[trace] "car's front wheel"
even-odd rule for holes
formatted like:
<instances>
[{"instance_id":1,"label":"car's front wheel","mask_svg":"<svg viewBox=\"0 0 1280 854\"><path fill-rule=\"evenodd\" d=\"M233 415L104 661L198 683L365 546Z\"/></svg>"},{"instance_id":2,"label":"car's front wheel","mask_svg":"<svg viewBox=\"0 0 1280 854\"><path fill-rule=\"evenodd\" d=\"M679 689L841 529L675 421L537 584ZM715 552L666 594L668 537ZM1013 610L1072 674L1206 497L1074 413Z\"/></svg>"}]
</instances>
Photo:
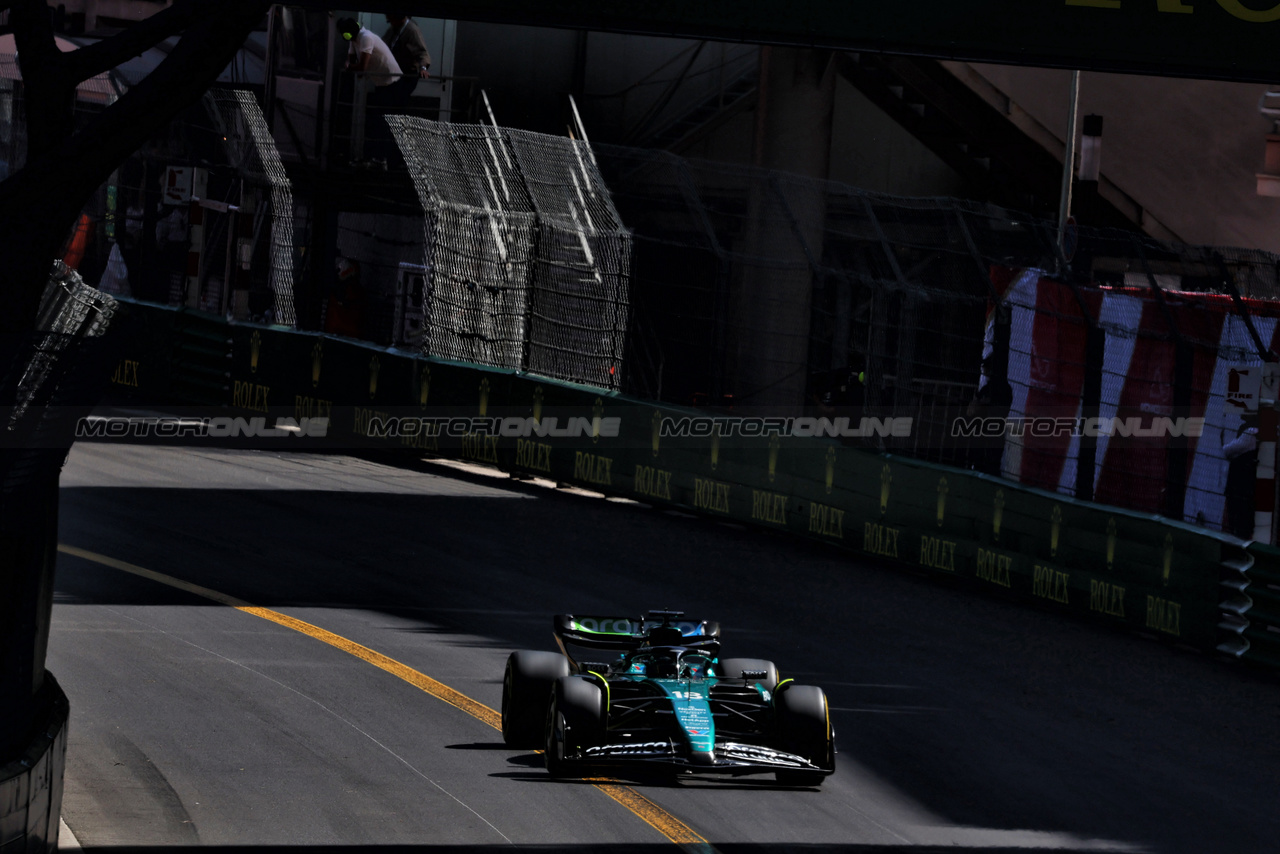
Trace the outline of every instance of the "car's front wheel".
<instances>
[{"instance_id":1,"label":"car's front wheel","mask_svg":"<svg viewBox=\"0 0 1280 854\"><path fill-rule=\"evenodd\" d=\"M534 748L539 745L543 732L543 718L550 693L556 679L569 674L568 660L562 654L539 651L516 651L509 655L504 674L501 713L502 732L505 743L516 748Z\"/></svg>"},{"instance_id":2,"label":"car's front wheel","mask_svg":"<svg viewBox=\"0 0 1280 854\"><path fill-rule=\"evenodd\" d=\"M835 752L827 698L820 688L813 686L797 686L793 684L774 696L774 702L780 745L782 750L805 759L822 770L778 770L775 777L781 785L812 787L821 785L829 772L835 768Z\"/></svg>"},{"instance_id":3,"label":"car's front wheel","mask_svg":"<svg viewBox=\"0 0 1280 854\"><path fill-rule=\"evenodd\" d=\"M605 729L605 713L601 689L595 682L579 676L566 676L556 680L552 691L545 724L545 761L548 772L554 777L566 777L572 774L569 758L580 755L585 748L601 744Z\"/></svg>"}]
</instances>

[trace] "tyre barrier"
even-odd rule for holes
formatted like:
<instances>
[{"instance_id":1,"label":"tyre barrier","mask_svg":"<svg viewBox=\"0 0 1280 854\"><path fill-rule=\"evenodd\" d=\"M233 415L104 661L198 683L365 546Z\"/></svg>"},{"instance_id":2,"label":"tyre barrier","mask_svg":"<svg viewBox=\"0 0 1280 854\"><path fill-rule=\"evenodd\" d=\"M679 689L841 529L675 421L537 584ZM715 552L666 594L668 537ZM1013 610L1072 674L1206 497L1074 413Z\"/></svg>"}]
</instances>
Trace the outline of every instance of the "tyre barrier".
<instances>
[{"instance_id":1,"label":"tyre barrier","mask_svg":"<svg viewBox=\"0 0 1280 854\"><path fill-rule=\"evenodd\" d=\"M198 388L228 415L294 419L327 418L330 447L393 449L476 462L510 472L805 537L923 573L962 580L973 588L1269 667L1280 665L1280 550L1162 517L1086 502L979 473L843 444L834 439L791 435L732 436L704 430L707 411L632 398L619 393L476 365L454 362L326 335L227 321L190 311L122 301L142 330L126 343L115 389L150 404L190 402ZM435 419L485 417L537 425L507 432L387 431L394 417L428 414Z\"/></svg>"}]
</instances>

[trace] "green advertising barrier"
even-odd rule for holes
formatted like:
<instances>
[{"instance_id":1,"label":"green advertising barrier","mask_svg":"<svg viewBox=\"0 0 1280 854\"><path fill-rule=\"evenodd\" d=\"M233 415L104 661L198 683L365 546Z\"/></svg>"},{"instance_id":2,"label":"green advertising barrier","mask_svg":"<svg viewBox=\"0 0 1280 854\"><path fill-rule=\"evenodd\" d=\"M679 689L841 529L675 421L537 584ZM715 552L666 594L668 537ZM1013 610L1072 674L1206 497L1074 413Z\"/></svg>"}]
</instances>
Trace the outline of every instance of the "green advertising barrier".
<instances>
[{"instance_id":1,"label":"green advertising barrier","mask_svg":"<svg viewBox=\"0 0 1280 854\"><path fill-rule=\"evenodd\" d=\"M190 311L180 311L174 317L175 342L171 352L169 395L177 402L196 404L215 404L223 401L230 390L230 360L232 344L227 324L216 318Z\"/></svg>"},{"instance_id":2,"label":"green advertising barrier","mask_svg":"<svg viewBox=\"0 0 1280 854\"><path fill-rule=\"evenodd\" d=\"M179 340L174 329L180 310L155 307L141 307L122 299L116 324L118 333L122 338L120 359L114 369L108 385L110 393L170 400L173 375L175 341Z\"/></svg>"},{"instance_id":3,"label":"green advertising barrier","mask_svg":"<svg viewBox=\"0 0 1280 854\"><path fill-rule=\"evenodd\" d=\"M138 387L184 403L197 388L231 412L289 418L330 418L328 437L338 442L469 460L507 471L802 536L918 571L962 580L974 588L1151 634L1157 638L1280 665L1280 585L1280 550L1251 546L1252 560L1233 537L1156 517L1084 502L974 472L875 452L871 447L819 437L735 434L727 425L709 427L702 411L633 399L608 391L480 366L430 358L331 336L223 321L207 316L132 303L145 333L127 351L137 362ZM170 360L167 381L143 382L147 367L167 345L169 351L203 356ZM210 367L221 345L222 387ZM409 432L405 415L433 422Z\"/></svg>"}]
</instances>

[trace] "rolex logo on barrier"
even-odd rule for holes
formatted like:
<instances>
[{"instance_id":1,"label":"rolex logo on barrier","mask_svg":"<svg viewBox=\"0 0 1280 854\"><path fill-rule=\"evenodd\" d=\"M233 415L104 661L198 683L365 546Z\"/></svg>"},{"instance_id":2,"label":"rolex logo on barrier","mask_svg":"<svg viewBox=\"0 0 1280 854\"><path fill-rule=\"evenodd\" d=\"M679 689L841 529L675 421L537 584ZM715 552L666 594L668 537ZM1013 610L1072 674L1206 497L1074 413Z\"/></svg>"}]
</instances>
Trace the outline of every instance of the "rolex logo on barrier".
<instances>
[{"instance_id":1,"label":"rolex logo on barrier","mask_svg":"<svg viewBox=\"0 0 1280 854\"><path fill-rule=\"evenodd\" d=\"M604 416L604 406L602 398L597 397L594 403L592 412L593 416L592 423L592 442L597 443L599 438L601 423Z\"/></svg>"},{"instance_id":2,"label":"rolex logo on barrier","mask_svg":"<svg viewBox=\"0 0 1280 854\"><path fill-rule=\"evenodd\" d=\"M1269 9L1261 10L1251 8L1240 0L1218 0L1218 4L1227 12L1238 19L1253 23L1269 23L1280 19L1280 5L1276 5ZM1193 10L1189 5L1184 8L1188 12ZM1160 11L1164 11L1162 3ZM1176 11L1182 11L1181 7Z\"/></svg>"},{"instance_id":3,"label":"rolex logo on barrier","mask_svg":"<svg viewBox=\"0 0 1280 854\"><path fill-rule=\"evenodd\" d=\"M774 482L776 475L777 462L780 445L780 438L776 433L771 435L769 440L768 467L767 475L770 483Z\"/></svg>"},{"instance_id":4,"label":"rolex logo on barrier","mask_svg":"<svg viewBox=\"0 0 1280 854\"><path fill-rule=\"evenodd\" d=\"M378 381L378 377L380 370L380 362L378 356L374 355L371 359L369 366L369 397L373 399L376 395Z\"/></svg>"},{"instance_id":5,"label":"rolex logo on barrier","mask_svg":"<svg viewBox=\"0 0 1280 854\"><path fill-rule=\"evenodd\" d=\"M420 406L424 407L427 405L429 397L431 376L430 375L430 366L425 363L421 365L421 371L418 384L418 398Z\"/></svg>"},{"instance_id":6,"label":"rolex logo on barrier","mask_svg":"<svg viewBox=\"0 0 1280 854\"><path fill-rule=\"evenodd\" d=\"M1164 541L1163 555L1162 576L1163 584L1167 585L1170 579L1173 554L1173 539L1171 533L1166 533Z\"/></svg>"},{"instance_id":7,"label":"rolex logo on barrier","mask_svg":"<svg viewBox=\"0 0 1280 854\"><path fill-rule=\"evenodd\" d=\"M999 542L1002 523L1003 510L1005 506L1005 499L1003 490L997 490L994 495L993 506L993 540Z\"/></svg>"},{"instance_id":8,"label":"rolex logo on barrier","mask_svg":"<svg viewBox=\"0 0 1280 854\"><path fill-rule=\"evenodd\" d=\"M1111 517L1108 522L1107 527L1106 550L1106 563L1108 571L1113 569L1117 536L1117 526L1115 518Z\"/></svg>"},{"instance_id":9,"label":"rolex logo on barrier","mask_svg":"<svg viewBox=\"0 0 1280 854\"><path fill-rule=\"evenodd\" d=\"M660 446L660 440L661 412L655 408L651 422L651 434L652 456L656 458L659 454Z\"/></svg>"},{"instance_id":10,"label":"rolex logo on barrier","mask_svg":"<svg viewBox=\"0 0 1280 854\"><path fill-rule=\"evenodd\" d=\"M949 485L946 477L942 476L939 481L937 487L937 492L938 496L937 503L937 514L936 523L940 528L944 522L947 496L949 492Z\"/></svg>"},{"instance_id":11,"label":"rolex logo on barrier","mask_svg":"<svg viewBox=\"0 0 1280 854\"><path fill-rule=\"evenodd\" d=\"M713 430L711 449L711 466L712 472L716 470L718 465L720 430L719 424L716 424Z\"/></svg>"},{"instance_id":12,"label":"rolex logo on barrier","mask_svg":"<svg viewBox=\"0 0 1280 854\"><path fill-rule=\"evenodd\" d=\"M825 483L825 490L828 495L832 492L834 482L834 478L836 457L836 451L834 447L828 447L826 454Z\"/></svg>"},{"instance_id":13,"label":"rolex logo on barrier","mask_svg":"<svg viewBox=\"0 0 1280 854\"><path fill-rule=\"evenodd\" d=\"M535 423L540 424L543 406L544 392L542 386L536 386L533 395L533 418Z\"/></svg>"},{"instance_id":14,"label":"rolex logo on barrier","mask_svg":"<svg viewBox=\"0 0 1280 854\"><path fill-rule=\"evenodd\" d=\"M320 377L323 354L323 350L321 342L317 341L312 350L312 363L311 378L313 387L317 387Z\"/></svg>"},{"instance_id":15,"label":"rolex logo on barrier","mask_svg":"<svg viewBox=\"0 0 1280 854\"><path fill-rule=\"evenodd\" d=\"M1055 504L1051 513L1050 549L1051 557L1055 557L1058 549L1063 515L1062 514L1061 506Z\"/></svg>"},{"instance_id":16,"label":"rolex logo on barrier","mask_svg":"<svg viewBox=\"0 0 1280 854\"><path fill-rule=\"evenodd\" d=\"M880 497L880 511L882 515L886 513L890 494L890 488L892 481L892 472L889 464L885 463L882 469L880 477L881 486Z\"/></svg>"},{"instance_id":17,"label":"rolex logo on barrier","mask_svg":"<svg viewBox=\"0 0 1280 854\"><path fill-rule=\"evenodd\" d=\"M261 340L261 335L259 331L255 330L250 338L250 367L251 373L256 373L258 367L260 354Z\"/></svg>"},{"instance_id":18,"label":"rolex logo on barrier","mask_svg":"<svg viewBox=\"0 0 1280 854\"><path fill-rule=\"evenodd\" d=\"M479 386L479 391L478 412L479 416L484 417L487 415L487 410L490 387L488 378L483 378Z\"/></svg>"}]
</instances>

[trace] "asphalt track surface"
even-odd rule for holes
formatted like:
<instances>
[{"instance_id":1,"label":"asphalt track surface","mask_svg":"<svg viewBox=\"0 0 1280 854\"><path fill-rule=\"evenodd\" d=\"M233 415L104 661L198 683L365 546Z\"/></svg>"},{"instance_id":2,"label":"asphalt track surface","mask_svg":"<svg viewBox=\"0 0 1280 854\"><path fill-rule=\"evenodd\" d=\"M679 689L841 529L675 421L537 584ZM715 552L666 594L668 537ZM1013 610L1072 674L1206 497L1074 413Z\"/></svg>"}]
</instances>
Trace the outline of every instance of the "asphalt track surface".
<instances>
[{"instance_id":1,"label":"asphalt track surface","mask_svg":"<svg viewBox=\"0 0 1280 854\"><path fill-rule=\"evenodd\" d=\"M437 464L401 469L357 458L80 444L62 476L60 542L100 557L60 553L49 665L72 700L72 718L63 816L84 847L114 850L202 845L239 852L265 847L456 854L509 850L662 854L667 851L776 852L1094 851L1273 852L1280 850L1280 681L1201 655L862 561L844 552L761 532ZM825 687L833 708L840 768L820 790L787 790L761 778L628 782L657 812L629 809L589 782L552 782L535 754L506 748L493 726L350 651L363 647L496 710L505 658L513 648L552 649L552 613L633 613L664 606L723 622L726 654L773 659L786 676ZM236 599L336 635L350 650L232 605ZM708 842L678 845L656 827L669 819ZM177 581L165 583L102 563L123 562Z\"/></svg>"}]
</instances>

